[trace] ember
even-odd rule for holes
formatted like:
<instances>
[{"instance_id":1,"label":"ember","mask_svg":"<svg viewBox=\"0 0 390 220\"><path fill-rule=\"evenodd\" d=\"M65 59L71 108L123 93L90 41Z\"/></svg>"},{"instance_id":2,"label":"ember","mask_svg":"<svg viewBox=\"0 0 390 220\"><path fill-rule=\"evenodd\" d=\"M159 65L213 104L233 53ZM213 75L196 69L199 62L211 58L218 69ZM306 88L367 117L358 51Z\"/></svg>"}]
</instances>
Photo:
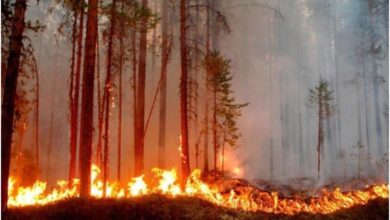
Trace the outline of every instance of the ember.
<instances>
[{"instance_id":1,"label":"ember","mask_svg":"<svg viewBox=\"0 0 390 220\"><path fill-rule=\"evenodd\" d=\"M107 197L112 198L120 198L124 197L128 198L146 195L154 193L165 195L169 197L184 196L191 196L205 200L221 206L249 211L261 211L271 213L280 213L289 215L293 215L302 212L326 214L334 212L344 208L348 208L358 204L364 204L373 199L380 198L389 198L389 193L388 186L384 184L380 185L367 186L365 190L359 190L343 193L338 189L331 191L323 190L321 197L305 200L279 197L275 191L270 193L261 191L261 195L256 197L260 190L252 186L245 186L245 190L238 192L232 189L227 193L221 193L217 186L205 183L200 178L201 174L201 170L194 170L187 180L185 187L182 191L178 182L176 170L163 170L154 168L153 171L157 180L157 185L153 186L148 185L144 180L144 176L134 177L127 185L127 189L120 188L117 182L111 182L107 184ZM37 181L32 187L21 187L15 188L17 181L12 176L9 180L9 193L8 207L19 207L33 205L43 205L72 197L79 197L79 179L74 179L72 183L72 187L68 189L68 183L64 179L57 182L58 187L49 192L46 188L47 182ZM101 178L100 169L94 164L91 169L91 196L98 198L103 198L103 182Z\"/></svg>"}]
</instances>

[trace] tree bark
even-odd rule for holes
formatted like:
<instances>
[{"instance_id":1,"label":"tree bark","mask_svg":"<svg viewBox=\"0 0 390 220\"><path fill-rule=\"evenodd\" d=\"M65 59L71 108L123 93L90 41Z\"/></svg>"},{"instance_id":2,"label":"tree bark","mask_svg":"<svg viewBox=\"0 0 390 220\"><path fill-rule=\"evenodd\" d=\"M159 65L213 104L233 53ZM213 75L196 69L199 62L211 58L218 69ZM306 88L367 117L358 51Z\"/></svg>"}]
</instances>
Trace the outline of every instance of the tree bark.
<instances>
[{"instance_id":1,"label":"tree bark","mask_svg":"<svg viewBox=\"0 0 390 220\"><path fill-rule=\"evenodd\" d=\"M138 176L142 174L144 167L144 126L145 104L145 90L146 68L146 60L147 38L147 17L143 17L141 23L140 38L138 70L138 79L136 115L135 122L135 154L134 152L135 160L135 175ZM142 8L147 9L148 4L148 0L142 0Z\"/></svg>"},{"instance_id":2,"label":"tree bark","mask_svg":"<svg viewBox=\"0 0 390 220\"><path fill-rule=\"evenodd\" d=\"M119 86L118 103L119 101L118 110L119 110L118 115L118 139L117 158L118 156L117 163L117 181L119 182L121 178L121 161L122 141L122 90L122 80L124 56L123 33L125 31L124 28L123 18L121 18L120 23L120 30L121 28L119 35L120 47L119 68ZM124 4L122 0L121 5L121 13L123 13L123 10Z\"/></svg>"},{"instance_id":3,"label":"tree bark","mask_svg":"<svg viewBox=\"0 0 390 220\"><path fill-rule=\"evenodd\" d=\"M380 116L381 118L381 113L379 99L380 94L379 93L379 80L377 68L378 66L375 56L375 52L374 51L370 51L371 56L370 56L373 80L372 81L374 102L375 120L375 125L377 138L377 142L378 154L383 156L384 152L383 135L381 121ZM369 16L369 20L372 30L375 30L377 21L374 18L376 15L374 11L374 2L373 0L369 0L368 2ZM373 33L371 33L370 35L369 33L370 39L370 46L371 50L374 50L375 41L375 37Z\"/></svg>"},{"instance_id":4,"label":"tree bark","mask_svg":"<svg viewBox=\"0 0 390 220\"><path fill-rule=\"evenodd\" d=\"M35 66L36 72L35 70L36 76L36 102L35 121L35 147L36 165L38 170L40 170L40 161L39 152L40 154L39 145L39 115L40 117L39 111L39 107L40 101L39 96L40 98L39 91L40 91L39 84L39 73L37 68Z\"/></svg>"},{"instance_id":5,"label":"tree bark","mask_svg":"<svg viewBox=\"0 0 390 220\"><path fill-rule=\"evenodd\" d=\"M213 124L212 128L213 132L213 140L214 158L214 170L217 171L217 162L218 148L219 148L218 144L217 120L217 98L216 89L216 85L213 85L213 110L212 114L213 120L212 118Z\"/></svg>"},{"instance_id":6,"label":"tree bark","mask_svg":"<svg viewBox=\"0 0 390 220\"><path fill-rule=\"evenodd\" d=\"M71 117L71 147L70 151L71 154L69 172L69 183L71 185L72 179L76 177L76 169L77 147L78 125L79 102L80 90L80 81L81 69L82 49L83 45L82 44L84 25L84 11L83 6L77 5L80 14L79 27L79 31L77 41L77 45L78 49L77 54L77 60L75 78L73 103L73 107Z\"/></svg>"},{"instance_id":7,"label":"tree bark","mask_svg":"<svg viewBox=\"0 0 390 220\"><path fill-rule=\"evenodd\" d=\"M196 4L195 25L195 45L194 47L195 51L194 64L195 62L194 77L194 133L195 137L196 137L200 136L198 130L198 104L199 106L198 97L199 99L198 90L199 85L198 81L199 69L198 70L199 60L199 41L198 43L199 37L199 0L196 0ZM194 137L195 151L195 166L198 170L199 166L198 157L200 153L199 145L197 140Z\"/></svg>"},{"instance_id":8,"label":"tree bark","mask_svg":"<svg viewBox=\"0 0 390 220\"><path fill-rule=\"evenodd\" d=\"M98 167L102 167L103 162L102 161L102 149L103 121L104 117L105 101L105 89L103 92L103 97L101 93L100 68L100 60L99 37L97 37L96 47L97 67L97 86L98 106L98 139L96 157L96 163Z\"/></svg>"},{"instance_id":9,"label":"tree bark","mask_svg":"<svg viewBox=\"0 0 390 220\"><path fill-rule=\"evenodd\" d=\"M136 136L137 134L136 130L137 126L136 127L137 109L137 62L136 55L137 57L136 44L136 31L135 27L134 27L131 33L131 40L132 60L132 74L133 76L131 88L132 88L133 100L133 133L134 147L134 151L135 151L137 144L137 140ZM136 155L134 155L135 159Z\"/></svg>"},{"instance_id":10,"label":"tree bark","mask_svg":"<svg viewBox=\"0 0 390 220\"><path fill-rule=\"evenodd\" d=\"M159 129L159 137L158 141L159 145L158 156L158 168L165 168L165 153L166 119L166 114L167 92L167 71L169 55L168 40L168 0L163 0L162 3L161 27L162 31L162 43L161 48L162 46L161 59L161 81L160 94Z\"/></svg>"},{"instance_id":11,"label":"tree bark","mask_svg":"<svg viewBox=\"0 0 390 220\"><path fill-rule=\"evenodd\" d=\"M187 59L186 31L186 15L187 17L186 8L186 0L181 0L180 3L180 48L181 66L180 89L180 116L181 122L180 143L182 174L182 186L184 184L188 176L189 176L190 168L189 148L188 143L189 136L188 135L188 107L187 82L188 78Z\"/></svg>"},{"instance_id":12,"label":"tree bark","mask_svg":"<svg viewBox=\"0 0 390 220\"><path fill-rule=\"evenodd\" d=\"M76 8L76 3L73 8L74 18L72 30L72 53L71 57L70 74L69 96L70 104L69 108L70 114L70 144L69 148L70 152L70 161L68 177L68 186L71 187L71 183L72 183L71 179L73 174L72 166L73 162L73 156L74 152L73 150L75 146L74 142L74 136L73 138L74 132L73 133L74 125L74 104L75 106L74 97L74 93L75 85L74 87L75 81L75 63L76 43L77 27L78 11Z\"/></svg>"},{"instance_id":13,"label":"tree bark","mask_svg":"<svg viewBox=\"0 0 390 220\"><path fill-rule=\"evenodd\" d=\"M105 106L105 126L104 145L103 168L103 197L106 197L107 184L108 178L108 173L109 143L109 135L110 113L110 105L112 85L111 78L112 78L113 52L113 39L115 27L116 19L115 11L116 5L116 0L113 0L111 8L111 21L110 32L108 42L107 59L107 63L105 89L106 93L105 100L106 105Z\"/></svg>"},{"instance_id":14,"label":"tree bark","mask_svg":"<svg viewBox=\"0 0 390 220\"><path fill-rule=\"evenodd\" d=\"M51 175L50 176L51 166L51 155L52 147L53 135L54 117L55 109L54 111L55 105L55 96L53 95L51 102L51 108L49 126L49 136L47 154L47 164L46 171L47 181L49 182ZM53 87L53 93L55 90L55 86L54 86ZM55 81L54 85L55 85L56 83L56 78ZM70 182L72 182L71 180Z\"/></svg>"},{"instance_id":15,"label":"tree bark","mask_svg":"<svg viewBox=\"0 0 390 220\"><path fill-rule=\"evenodd\" d=\"M88 6L87 29L86 31L85 48L83 80L82 99L81 105L80 142L80 196L82 198L86 198L90 196L90 182L91 178L90 174L91 170L92 139L93 127L93 102L94 80L95 62L96 50L97 30L98 0L89 0Z\"/></svg>"},{"instance_id":16,"label":"tree bark","mask_svg":"<svg viewBox=\"0 0 390 220\"><path fill-rule=\"evenodd\" d=\"M223 177L224 175L224 167L225 163L224 165L225 161L225 148L226 136L226 132L228 131L224 131L222 144L221 147L222 145L221 155L222 159L221 157L221 171Z\"/></svg>"},{"instance_id":17,"label":"tree bark","mask_svg":"<svg viewBox=\"0 0 390 220\"><path fill-rule=\"evenodd\" d=\"M209 91L208 88L208 77L206 72L205 81L205 104L204 102L205 110L205 126L204 151L204 165L203 169L206 174L209 170L209 165L208 152L209 150L208 146L209 142L208 137L209 132L208 129L208 121L209 109L208 104L209 106L208 100ZM206 10L206 57L209 55L210 51L210 7L209 0L206 0L207 9Z\"/></svg>"},{"instance_id":18,"label":"tree bark","mask_svg":"<svg viewBox=\"0 0 390 220\"><path fill-rule=\"evenodd\" d=\"M14 121L15 101L17 82L20 66L20 62L23 34L25 23L24 21L26 9L26 0L16 0L14 8L14 15L12 23L12 29L9 46L9 54L5 79L2 108L1 131L1 150L2 158L1 163L2 175L1 206L2 212L6 210L8 198L8 183L10 163L10 158Z\"/></svg>"},{"instance_id":19,"label":"tree bark","mask_svg":"<svg viewBox=\"0 0 390 220\"><path fill-rule=\"evenodd\" d=\"M319 100L318 101L318 134L317 153L317 180L320 180L320 176L321 158L321 150L323 142L324 137L323 136L324 131L323 130L323 105L322 96L321 92L318 96Z\"/></svg>"}]
</instances>

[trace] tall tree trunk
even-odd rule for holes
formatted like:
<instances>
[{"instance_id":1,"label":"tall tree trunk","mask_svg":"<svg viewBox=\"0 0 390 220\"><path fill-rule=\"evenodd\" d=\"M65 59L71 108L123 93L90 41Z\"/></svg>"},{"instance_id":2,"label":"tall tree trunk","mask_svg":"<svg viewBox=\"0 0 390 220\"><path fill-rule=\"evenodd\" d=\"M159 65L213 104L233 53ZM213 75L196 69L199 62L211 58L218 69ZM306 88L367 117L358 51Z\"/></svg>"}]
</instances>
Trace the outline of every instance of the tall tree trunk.
<instances>
[{"instance_id":1,"label":"tall tree trunk","mask_svg":"<svg viewBox=\"0 0 390 220\"><path fill-rule=\"evenodd\" d=\"M189 175L190 169L189 147L188 124L188 98L187 91L188 69L187 63L186 26L186 20L187 16L186 9L186 0L180 0L180 48L181 66L180 89L180 118L181 122L180 143L180 148L182 172L182 185L184 185L185 181Z\"/></svg>"},{"instance_id":2,"label":"tall tree trunk","mask_svg":"<svg viewBox=\"0 0 390 220\"><path fill-rule=\"evenodd\" d=\"M161 69L161 75L160 100L159 123L159 137L158 144L159 142L158 159L158 168L165 168L165 153L166 119L166 115L167 93L167 69L169 56L168 39L168 0L162 0L162 18L161 23L162 35Z\"/></svg>"},{"instance_id":3,"label":"tall tree trunk","mask_svg":"<svg viewBox=\"0 0 390 220\"><path fill-rule=\"evenodd\" d=\"M136 127L137 109L137 62L136 55L137 57L136 44L136 37L137 37L136 33L137 33L135 28L134 27L131 33L131 41L132 61L132 85L131 85L133 97L133 133L134 147L134 151L135 151L137 144L137 134L136 130L137 126ZM134 155L135 159L136 155Z\"/></svg>"},{"instance_id":4,"label":"tall tree trunk","mask_svg":"<svg viewBox=\"0 0 390 220\"><path fill-rule=\"evenodd\" d=\"M49 182L51 175L51 155L52 147L53 135L54 117L55 109L54 111L55 105L55 95L52 96L51 105L51 109L49 125L49 136L47 154L47 162L46 171L47 181ZM53 87L53 93L55 89L55 87L54 86ZM55 83L52 85L54 85L56 84L56 80L55 78ZM70 182L72 182L71 180Z\"/></svg>"},{"instance_id":5,"label":"tall tree trunk","mask_svg":"<svg viewBox=\"0 0 390 220\"><path fill-rule=\"evenodd\" d=\"M374 51L370 51L370 56L373 80L372 81L374 101L375 121L376 126L377 142L378 154L380 155L384 155L383 135L381 121L381 113L379 99L380 94L379 93L379 85L378 85L380 82L377 70L378 66L375 56L375 52ZM376 22L375 16L377 16L375 13L374 4L374 0L369 0L368 2L369 16L369 20L372 30L375 30L376 26ZM370 49L374 50L375 45L376 41L375 37L373 33L371 33L370 35L369 33L370 39Z\"/></svg>"},{"instance_id":6,"label":"tall tree trunk","mask_svg":"<svg viewBox=\"0 0 390 220\"><path fill-rule=\"evenodd\" d=\"M273 37L273 22L270 18L267 26L268 28L268 51L269 55L268 59L269 75L269 81L268 86L269 84L269 90L270 94L268 99L269 103L269 109L272 109L269 111L270 129L270 137L271 135L270 142L271 153L270 158L270 172L271 178L272 180L274 175L273 162L273 150L272 148L274 147L273 142L273 125L272 120L273 122L273 110L272 112L273 106L273 54L274 50Z\"/></svg>"},{"instance_id":7,"label":"tall tree trunk","mask_svg":"<svg viewBox=\"0 0 390 220\"><path fill-rule=\"evenodd\" d=\"M213 108L212 117L212 121L213 127L212 125L213 136L213 140L214 158L214 170L217 171L217 164L218 148L217 125L217 101L216 86L214 82L213 89Z\"/></svg>"},{"instance_id":8,"label":"tall tree trunk","mask_svg":"<svg viewBox=\"0 0 390 220\"><path fill-rule=\"evenodd\" d=\"M90 194L90 183L92 144L93 120L94 78L96 51L97 30L98 0L89 0L88 7L87 29L86 31L85 48L83 82L81 109L80 138L80 154L79 158L80 170L80 198L88 198Z\"/></svg>"},{"instance_id":9,"label":"tall tree trunk","mask_svg":"<svg viewBox=\"0 0 390 220\"><path fill-rule=\"evenodd\" d=\"M208 172L209 170L209 165L208 152L209 150L208 146L209 142L208 137L209 132L208 129L208 119L209 111L208 104L209 106L208 100L209 102L208 93L209 95L208 86L208 77L206 72L205 81L205 104L204 102L205 108L205 123L204 127L205 126L204 130L205 134L204 143L204 172ZM206 10L206 56L209 55L210 51L210 5L209 0L206 0L207 9Z\"/></svg>"},{"instance_id":10,"label":"tall tree trunk","mask_svg":"<svg viewBox=\"0 0 390 220\"><path fill-rule=\"evenodd\" d=\"M26 9L26 0L16 0L12 25L12 29L9 46L9 54L5 79L2 108L1 131L1 152L2 156L1 165L2 173L1 171L2 178L1 183L2 187L1 194L1 206L2 212L6 210L8 198L8 182L10 163L10 158L14 120L15 102L17 82L20 66L20 60L22 44L23 34L25 23L24 21Z\"/></svg>"},{"instance_id":11,"label":"tall tree trunk","mask_svg":"<svg viewBox=\"0 0 390 220\"><path fill-rule=\"evenodd\" d=\"M101 91L100 70L100 60L99 37L97 37L96 47L97 67L97 86L98 106L98 139L96 157L96 162L98 166L98 167L102 167L103 162L102 161L102 148L103 128L104 111L105 107L105 95L106 93L104 89L102 97Z\"/></svg>"},{"instance_id":12,"label":"tall tree trunk","mask_svg":"<svg viewBox=\"0 0 390 220\"><path fill-rule=\"evenodd\" d=\"M222 145L221 156L221 171L223 177L224 175L224 171L225 155L225 149L226 135L226 131L224 131L222 144L221 147Z\"/></svg>"},{"instance_id":13,"label":"tall tree trunk","mask_svg":"<svg viewBox=\"0 0 390 220\"><path fill-rule=\"evenodd\" d=\"M39 147L39 107L40 101L39 97L40 97L39 93L40 89L39 84L39 73L37 68L35 66L36 72L35 70L36 76L36 101L35 120L35 148L36 164L38 171L40 168L40 161L39 152L40 154Z\"/></svg>"},{"instance_id":14,"label":"tall tree trunk","mask_svg":"<svg viewBox=\"0 0 390 220\"><path fill-rule=\"evenodd\" d=\"M209 135L208 126L208 120L209 110L207 100L208 102L208 93L209 92L205 91L206 95L205 96L205 120L205 129L204 137L205 135L204 142L204 161L204 165L203 169L206 174L209 170L209 158L208 156L209 150L208 143L209 145L208 133Z\"/></svg>"},{"instance_id":15,"label":"tall tree trunk","mask_svg":"<svg viewBox=\"0 0 390 220\"><path fill-rule=\"evenodd\" d=\"M370 138L370 128L369 117L368 98L368 88L367 81L366 68L366 64L365 59L366 58L362 57L363 77L364 96L364 102L365 120L365 124L366 142L368 153L368 154L372 153L370 151L370 143L371 145Z\"/></svg>"},{"instance_id":16,"label":"tall tree trunk","mask_svg":"<svg viewBox=\"0 0 390 220\"><path fill-rule=\"evenodd\" d=\"M107 184L108 178L108 174L109 144L109 134L110 114L110 110L111 92L113 88L112 85L112 76L113 54L113 41L116 19L115 11L116 9L116 0L113 0L111 8L111 23L109 37L108 41L107 60L106 78L105 87L106 94L105 98L106 102L105 109L105 126L104 145L103 168L103 197L106 197Z\"/></svg>"},{"instance_id":17,"label":"tall tree trunk","mask_svg":"<svg viewBox=\"0 0 390 220\"><path fill-rule=\"evenodd\" d=\"M73 108L71 119L71 154L69 172L69 184L71 184L71 181L76 175L77 141L78 131L78 117L79 107L80 85L81 65L82 53L82 49L83 45L82 45L84 25L84 10L83 6L78 5L79 14L80 14L79 26L79 30L77 42L78 51L77 52L77 61L75 79L74 95L73 99L74 103Z\"/></svg>"},{"instance_id":18,"label":"tall tree trunk","mask_svg":"<svg viewBox=\"0 0 390 220\"><path fill-rule=\"evenodd\" d=\"M358 143L362 144L362 129L361 114L360 105L361 107L360 100L360 81L358 77L357 79L356 86L357 97L357 101L356 105L357 109L358 132ZM359 154L358 171L358 177L360 180L360 160L361 150L359 146Z\"/></svg>"},{"instance_id":19,"label":"tall tree trunk","mask_svg":"<svg viewBox=\"0 0 390 220\"><path fill-rule=\"evenodd\" d=\"M194 64L195 62L194 77L194 98L195 96L194 103L194 133L195 137L202 136L198 132L198 98L199 98L198 91L199 85L198 81L199 69L199 41L198 43L199 37L199 0L196 0L196 4L195 25L195 43L194 47L195 51ZM194 140L195 148L195 162L196 166L194 166L198 169L199 167L198 156L200 153L199 145L197 140L196 140L196 137Z\"/></svg>"},{"instance_id":20,"label":"tall tree trunk","mask_svg":"<svg viewBox=\"0 0 390 220\"><path fill-rule=\"evenodd\" d=\"M141 23L140 38L138 70L137 101L135 123L136 126L135 131L135 150L134 154L135 158L135 175L137 176L142 174L144 167L144 126L145 104L145 89L146 69L146 65L147 33L147 21L148 23L147 17L143 17ZM142 6L145 10L148 6L148 0L142 0Z\"/></svg>"},{"instance_id":21,"label":"tall tree trunk","mask_svg":"<svg viewBox=\"0 0 390 220\"><path fill-rule=\"evenodd\" d=\"M124 26L123 19L121 19L120 22L120 27L119 41L120 47L119 68L119 90L118 99L119 97L118 103L119 101L118 110L119 110L118 115L118 141L117 158L118 156L117 163L117 181L120 181L121 177L121 161L122 141L122 98L123 100L122 93L122 78L123 72L124 52L123 38ZM121 13L123 13L124 4L122 0L121 5Z\"/></svg>"},{"instance_id":22,"label":"tall tree trunk","mask_svg":"<svg viewBox=\"0 0 390 220\"><path fill-rule=\"evenodd\" d=\"M318 102L318 134L317 153L317 180L320 180L320 176L321 160L321 152L324 138L323 123L324 123L323 116L323 102L321 99L323 98L320 98ZM318 97L322 97L322 96L321 92L318 96Z\"/></svg>"},{"instance_id":23,"label":"tall tree trunk","mask_svg":"<svg viewBox=\"0 0 390 220\"><path fill-rule=\"evenodd\" d=\"M303 125L302 111L300 107L299 109L299 145L299 174L300 176L304 176L305 174L305 159L304 154L303 137L303 128L302 123ZM301 102L298 103L301 104Z\"/></svg>"},{"instance_id":24,"label":"tall tree trunk","mask_svg":"<svg viewBox=\"0 0 390 220\"><path fill-rule=\"evenodd\" d=\"M332 47L332 52L333 56L332 57L334 61L335 81L335 85L336 89L335 92L336 106L340 106L341 100L340 75L339 66L340 61L338 51L337 51L339 47L339 41L338 26L337 22L339 19L339 13L335 12L336 14L331 21L331 25ZM342 139L343 135L342 134L341 113L340 110L337 115L336 113L337 136L336 134L337 140L337 145L338 149L341 149L343 145ZM335 6L338 7L338 5Z\"/></svg>"},{"instance_id":25,"label":"tall tree trunk","mask_svg":"<svg viewBox=\"0 0 390 220\"><path fill-rule=\"evenodd\" d=\"M152 57L151 63L152 71L155 72L155 68L157 52L156 53L157 49L157 26L156 24L153 28L152 35L152 45L153 45L151 49L152 49ZM157 13L158 3L159 2L155 1L153 3L153 13ZM155 81L153 80L152 80L153 83ZM152 78L154 79L154 77Z\"/></svg>"},{"instance_id":26,"label":"tall tree trunk","mask_svg":"<svg viewBox=\"0 0 390 220\"><path fill-rule=\"evenodd\" d=\"M279 86L280 92L279 90L280 100L280 137L281 141L282 157L282 174L284 177L285 173L285 167L287 150L285 149L286 145L285 136L285 127L284 125L285 111L284 109L286 105L286 103L284 103L285 86L284 85L283 75L281 74L279 74Z\"/></svg>"},{"instance_id":27,"label":"tall tree trunk","mask_svg":"<svg viewBox=\"0 0 390 220\"><path fill-rule=\"evenodd\" d=\"M74 116L75 102L74 97L75 97L74 93L75 87L75 70L76 48L77 22L79 11L78 9L77 11L77 6L75 2L74 4L73 12L74 14L74 18L72 30L72 53L71 57L70 76L69 94L70 106L69 105L70 109L69 108L70 114L70 144L69 148L70 152L70 161L68 177L68 186L71 187L72 179L71 179L73 175L74 171L72 168L73 161L75 157L73 156L75 153L74 148L75 150L76 145L74 142L75 139L74 136L78 132L74 132L75 117Z\"/></svg>"},{"instance_id":28,"label":"tall tree trunk","mask_svg":"<svg viewBox=\"0 0 390 220\"><path fill-rule=\"evenodd\" d=\"M21 131L19 132L18 137L18 141L15 142L17 142L18 156L21 160L22 159L23 153L23 141L25 136L26 128L27 127L23 127ZM22 117L22 120L24 121L19 121L24 125L26 125L27 119L27 117Z\"/></svg>"},{"instance_id":29,"label":"tall tree trunk","mask_svg":"<svg viewBox=\"0 0 390 220\"><path fill-rule=\"evenodd\" d=\"M217 168L217 159L219 147L218 145L218 141L217 120L217 114L216 110L217 106L217 102L216 85L214 85L213 92L213 107L212 118L213 116L212 123L213 137L214 157L214 169L216 172ZM215 52L218 48L218 41L219 29L217 26L217 20L216 16L211 16L211 21L212 31L211 35L212 47ZM211 4L211 9L217 11L218 4L218 0L212 0L210 6Z\"/></svg>"}]
</instances>

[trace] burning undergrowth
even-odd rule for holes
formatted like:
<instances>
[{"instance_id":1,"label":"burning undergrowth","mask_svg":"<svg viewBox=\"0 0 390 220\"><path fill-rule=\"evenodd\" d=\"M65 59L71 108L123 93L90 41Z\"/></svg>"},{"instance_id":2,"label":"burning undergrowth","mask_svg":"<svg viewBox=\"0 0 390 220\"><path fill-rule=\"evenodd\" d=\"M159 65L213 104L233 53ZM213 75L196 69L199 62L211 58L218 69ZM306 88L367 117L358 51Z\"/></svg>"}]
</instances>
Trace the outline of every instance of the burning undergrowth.
<instances>
[{"instance_id":1,"label":"burning undergrowth","mask_svg":"<svg viewBox=\"0 0 390 220\"><path fill-rule=\"evenodd\" d=\"M327 214L336 212L343 209L347 209L357 205L364 205L375 199L388 199L388 186L384 184L371 185L361 189L356 189L348 191L342 191L340 188L303 191L296 190L294 194L291 189L289 194L281 187L265 189L263 184L258 181L250 182L240 179L216 179L202 178L200 170L194 170L188 179L184 188L180 187L175 169L170 170L152 169L156 179L151 183L145 182L144 176L134 177L124 188L114 181L107 184L106 193L103 189L103 183L101 178L100 169L93 164L91 172L91 196L97 199L103 198L104 192L107 198L112 199L120 200L146 197L152 195L160 195L170 199L182 198L182 197L198 199L208 202L216 206L231 209L250 212L257 212L288 215L296 215L301 213L320 214ZM51 190L47 190L45 182L37 181L32 187L17 187L17 181L11 177L9 181L10 182L8 207L12 208L28 206L36 206L49 205L56 202L79 197L79 182L76 178L70 185L67 181L62 180L57 182L58 186Z\"/></svg>"},{"instance_id":2,"label":"burning undergrowth","mask_svg":"<svg viewBox=\"0 0 390 220\"><path fill-rule=\"evenodd\" d=\"M301 219L388 219L388 200L380 198L368 201L365 205L356 205L347 209L341 209L335 212L328 214L315 214L303 212L292 215L269 213L260 211L252 212L218 206L210 202L197 198L185 196L174 197L174 198L158 194L152 194L140 197L116 199L99 199L93 198L86 200L75 198L71 198L42 206L14 207L9 209L5 216L5 219L203 219Z\"/></svg>"}]
</instances>

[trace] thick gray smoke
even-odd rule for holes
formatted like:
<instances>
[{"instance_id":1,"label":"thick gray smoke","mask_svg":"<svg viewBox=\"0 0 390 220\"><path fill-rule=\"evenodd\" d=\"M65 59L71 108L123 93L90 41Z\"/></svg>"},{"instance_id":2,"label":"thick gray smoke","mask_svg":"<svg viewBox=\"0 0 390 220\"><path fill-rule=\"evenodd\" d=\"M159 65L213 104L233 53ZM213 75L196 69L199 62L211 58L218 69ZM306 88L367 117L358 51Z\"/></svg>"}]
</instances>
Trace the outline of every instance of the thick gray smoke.
<instances>
[{"instance_id":1,"label":"thick gray smoke","mask_svg":"<svg viewBox=\"0 0 390 220\"><path fill-rule=\"evenodd\" d=\"M227 35L220 33L217 47L232 61L233 85L237 102L250 102L239 121L239 126L242 132L239 149L227 152L227 168L248 179L260 178L285 180L291 177L317 177L317 136L318 118L315 110L306 106L310 88L314 88L321 78L327 80L334 93L334 103L337 107L336 115L325 122L325 144L321 156L323 181L344 175L344 163L348 178L358 175L359 150L355 147L359 141L364 147L360 150L361 176L372 178L386 178L388 171L388 37L387 4L379 0L375 15L371 15L367 0L247 0L243 1L223 0L218 7L227 15L232 34ZM52 14L47 10L53 6L51 1L42 1L37 5L30 3L28 17L33 20L39 19L46 27L44 32L32 36L41 77L41 96L40 117L42 171L44 179L49 172L50 180L66 178L69 160L69 134L68 91L69 65L71 47L69 37L57 34L57 28L65 10L57 6ZM168 74L167 163L167 167L179 167L179 107L178 103L179 67L178 43L175 43ZM132 95L130 85L131 70L126 70L124 81L123 153L124 157L123 178L127 180L132 174L133 161L132 114ZM158 129L157 107L152 116L146 136L146 170L157 165ZM159 77L159 63L151 67L151 57L148 61L146 115L148 115ZM111 177L115 177L117 109L112 110L111 152L110 161ZM50 119L53 113L53 149L48 156ZM100 65L104 78L105 56L105 45L101 45ZM27 129L28 135L24 143L25 147L33 146L32 129ZM370 54L370 49L375 48L376 54ZM344 158L339 156L344 151Z\"/></svg>"}]
</instances>

